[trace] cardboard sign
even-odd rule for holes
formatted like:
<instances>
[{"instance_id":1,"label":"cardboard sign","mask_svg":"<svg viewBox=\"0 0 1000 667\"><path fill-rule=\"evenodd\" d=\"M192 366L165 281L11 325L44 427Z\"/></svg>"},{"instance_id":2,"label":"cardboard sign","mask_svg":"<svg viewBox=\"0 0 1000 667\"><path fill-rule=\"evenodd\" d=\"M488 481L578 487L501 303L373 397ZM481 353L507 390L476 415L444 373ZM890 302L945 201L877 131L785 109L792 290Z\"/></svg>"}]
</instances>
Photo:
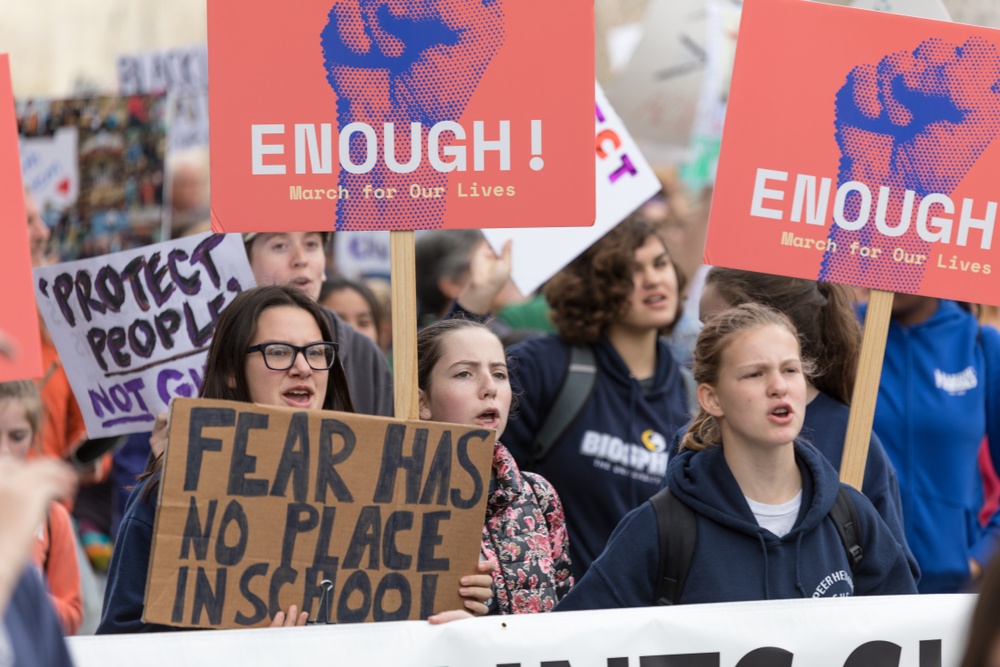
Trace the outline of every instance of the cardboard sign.
<instances>
[{"instance_id":1,"label":"cardboard sign","mask_svg":"<svg viewBox=\"0 0 1000 667\"><path fill-rule=\"evenodd\" d=\"M18 139L8 55L0 53L0 203L0 225L3 241L0 245L0 281L5 287L4 307L0 311L0 331L14 348L15 355L13 359L0 355L0 381L7 381L40 377L42 373L41 348L38 317L31 290L31 259L26 221L27 220L18 154Z\"/></svg>"},{"instance_id":2,"label":"cardboard sign","mask_svg":"<svg viewBox=\"0 0 1000 667\"><path fill-rule=\"evenodd\" d=\"M515 226L587 226L594 222L594 201L589 145L594 54L593 9L573 0L532 3L503 0L372 4L331 0L302 0L292 13L272 3L214 0L208 2L213 228L218 231L397 230Z\"/></svg>"},{"instance_id":3,"label":"cardboard sign","mask_svg":"<svg viewBox=\"0 0 1000 667\"><path fill-rule=\"evenodd\" d=\"M507 239L512 239L512 278L522 294L529 294L649 199L660 190L661 184L642 154L619 116L611 106L599 84L595 83L595 115L594 144L596 167L597 217L593 227L572 229L483 229L484 234L495 250L499 251Z\"/></svg>"},{"instance_id":4,"label":"cardboard sign","mask_svg":"<svg viewBox=\"0 0 1000 667\"><path fill-rule=\"evenodd\" d=\"M1000 94L994 84L1000 76L1000 32L984 28L793 0L750 0L745 3L705 255L705 263L893 291L1000 305L1000 266L994 233L997 204L995 175L1000 167Z\"/></svg>"},{"instance_id":5,"label":"cardboard sign","mask_svg":"<svg viewBox=\"0 0 1000 667\"><path fill-rule=\"evenodd\" d=\"M178 399L171 406L167 452L146 592L144 622L190 627L236 628L267 625L276 613L295 604L312 618L335 623L420 619L436 612L464 607L458 592L460 577L475 572L480 546L496 431L422 421L405 421L325 411L309 411L234 402Z\"/></svg>"},{"instance_id":6,"label":"cardboard sign","mask_svg":"<svg viewBox=\"0 0 1000 667\"><path fill-rule=\"evenodd\" d=\"M67 99L25 99L17 102L18 125L22 141L26 186L40 189L42 214L52 230L52 243L59 258L65 260L96 256L158 242L162 237L165 134L164 95L107 96Z\"/></svg>"},{"instance_id":7,"label":"cardboard sign","mask_svg":"<svg viewBox=\"0 0 1000 667\"><path fill-rule=\"evenodd\" d=\"M243 288L255 284L240 236L203 234L114 254L34 269L34 282L37 301L61 358L91 438L150 430L157 414L166 410L172 396L194 397L200 388L206 354L220 312Z\"/></svg>"}]
</instances>

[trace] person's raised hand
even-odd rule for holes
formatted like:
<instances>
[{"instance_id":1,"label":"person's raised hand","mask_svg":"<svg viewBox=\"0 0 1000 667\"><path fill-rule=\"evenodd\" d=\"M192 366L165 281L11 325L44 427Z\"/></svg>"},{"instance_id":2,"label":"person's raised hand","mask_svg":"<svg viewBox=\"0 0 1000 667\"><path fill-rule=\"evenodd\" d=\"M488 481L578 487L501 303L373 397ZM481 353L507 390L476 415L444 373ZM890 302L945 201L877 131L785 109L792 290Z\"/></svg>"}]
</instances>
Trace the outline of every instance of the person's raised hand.
<instances>
[{"instance_id":1,"label":"person's raised hand","mask_svg":"<svg viewBox=\"0 0 1000 667\"><path fill-rule=\"evenodd\" d=\"M45 519L49 503L55 500L72 496L77 486L77 476L70 465L54 459L42 458L25 461L13 456L0 455L0 609L4 608L6 600L29 557L38 527Z\"/></svg>"},{"instance_id":2,"label":"person's raised hand","mask_svg":"<svg viewBox=\"0 0 1000 667\"><path fill-rule=\"evenodd\" d=\"M511 239L504 244L499 257L493 250L489 243L483 241L473 252L470 260L469 277L456 299L461 307L470 312L483 315L490 312L497 297L507 284L511 274Z\"/></svg>"}]
</instances>

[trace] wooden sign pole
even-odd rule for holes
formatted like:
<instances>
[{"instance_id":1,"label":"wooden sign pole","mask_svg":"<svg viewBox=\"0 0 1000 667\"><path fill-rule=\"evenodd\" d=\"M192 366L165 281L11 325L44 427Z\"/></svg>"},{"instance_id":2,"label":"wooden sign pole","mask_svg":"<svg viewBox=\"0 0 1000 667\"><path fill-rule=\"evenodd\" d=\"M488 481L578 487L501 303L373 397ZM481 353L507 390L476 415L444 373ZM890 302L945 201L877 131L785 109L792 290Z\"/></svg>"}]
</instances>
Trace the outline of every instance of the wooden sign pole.
<instances>
[{"instance_id":1,"label":"wooden sign pole","mask_svg":"<svg viewBox=\"0 0 1000 667\"><path fill-rule=\"evenodd\" d=\"M391 283L393 346L394 412L396 419L418 419L418 383L416 346L417 322L415 287L415 255L413 231L390 231L391 262Z\"/></svg>"},{"instance_id":2,"label":"wooden sign pole","mask_svg":"<svg viewBox=\"0 0 1000 667\"><path fill-rule=\"evenodd\" d=\"M854 388L840 472L840 480L860 490L862 485L882 368L894 293L878 290L871 290L865 319L862 345L857 376Z\"/></svg>"}]
</instances>

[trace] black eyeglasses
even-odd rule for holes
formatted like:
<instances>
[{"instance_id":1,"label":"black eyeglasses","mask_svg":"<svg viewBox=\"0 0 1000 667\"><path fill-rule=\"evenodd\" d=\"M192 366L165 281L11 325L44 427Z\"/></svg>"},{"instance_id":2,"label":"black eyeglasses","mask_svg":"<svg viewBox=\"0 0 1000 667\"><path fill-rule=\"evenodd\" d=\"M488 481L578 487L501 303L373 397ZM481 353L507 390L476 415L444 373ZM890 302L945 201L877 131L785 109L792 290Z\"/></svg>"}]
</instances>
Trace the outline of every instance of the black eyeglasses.
<instances>
[{"instance_id":1,"label":"black eyeglasses","mask_svg":"<svg viewBox=\"0 0 1000 667\"><path fill-rule=\"evenodd\" d=\"M315 370L329 370L335 364L338 344L330 342L319 342L304 346L297 346L287 343L273 342L250 346L246 349L248 354L259 350L268 369L281 371L290 369L294 364L298 354L302 353L309 367Z\"/></svg>"}]
</instances>

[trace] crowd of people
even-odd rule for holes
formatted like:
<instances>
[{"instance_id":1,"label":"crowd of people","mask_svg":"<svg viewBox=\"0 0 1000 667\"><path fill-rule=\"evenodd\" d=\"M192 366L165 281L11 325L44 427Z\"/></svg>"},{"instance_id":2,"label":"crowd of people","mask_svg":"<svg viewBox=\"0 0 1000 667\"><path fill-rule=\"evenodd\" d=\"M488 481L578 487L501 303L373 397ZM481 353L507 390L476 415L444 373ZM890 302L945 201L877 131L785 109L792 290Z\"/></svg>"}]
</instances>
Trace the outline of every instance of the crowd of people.
<instances>
[{"instance_id":1,"label":"crowd of people","mask_svg":"<svg viewBox=\"0 0 1000 667\"><path fill-rule=\"evenodd\" d=\"M973 591L979 584L1000 589L993 559L1000 516L978 466L985 451L1000 461L1000 434L995 432L999 331L978 320L969 304L897 295L863 481L857 491L838 479L858 363L865 303L843 286L716 267L703 271L697 289L689 289L665 222L643 209L616 226L531 295L521 295L512 283L510 246L496 254L478 232L429 232L417 238L419 418L496 430L479 566L455 581L464 606L430 616L431 623L482 615L782 598ZM4 504L0 530L18 537L0 541L12 554L0 575L0 602L7 601L5 640L20 652L19 627L36 634L161 632L170 628L143 621L144 599L166 434L166 415L160 415L153 432L130 435L127 445L90 465L68 468L64 462L87 435L53 340L42 325L46 367L43 378L0 384L0 496L31 482L32 513ZM257 284L232 299L215 326L199 396L269 405L393 416L389 321L379 286L339 275L330 261L331 233L279 231L243 234L244 249ZM995 614L978 610L969 655L997 655ZM48 263L48 230L29 194L26 198L32 262ZM88 618L87 578L106 567L106 585L98 593L99 618ZM269 613L271 626L303 625L310 615L293 606ZM700 334L678 331L686 299L701 316ZM107 534L104 554L85 549L88 530ZM678 567L672 542L694 544ZM0 338L0 354L17 355L16 343ZM681 568L664 593L663 568ZM87 494L105 484L114 494ZM980 656L968 665L993 665Z\"/></svg>"}]
</instances>

